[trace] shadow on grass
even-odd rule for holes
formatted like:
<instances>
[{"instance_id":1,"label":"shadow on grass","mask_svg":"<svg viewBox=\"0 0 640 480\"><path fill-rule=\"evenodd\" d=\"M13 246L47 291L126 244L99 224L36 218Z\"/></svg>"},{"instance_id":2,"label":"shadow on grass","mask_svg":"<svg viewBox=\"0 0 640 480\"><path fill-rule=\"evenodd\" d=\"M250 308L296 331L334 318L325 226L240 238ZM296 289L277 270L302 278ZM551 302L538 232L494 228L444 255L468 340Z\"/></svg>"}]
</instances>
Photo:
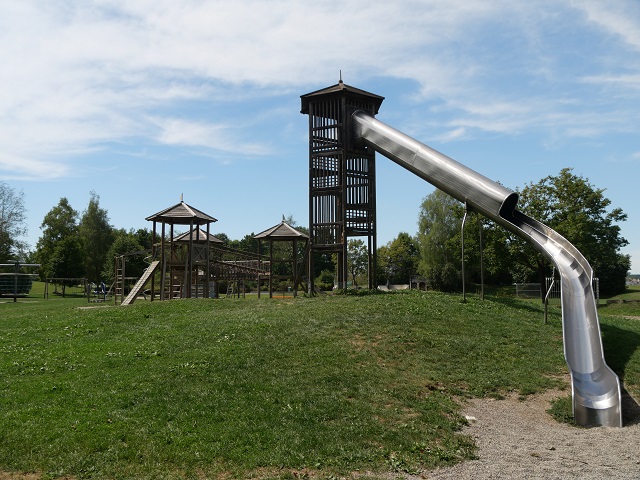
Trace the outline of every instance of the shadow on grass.
<instances>
[{"instance_id":1,"label":"shadow on grass","mask_svg":"<svg viewBox=\"0 0 640 480\"><path fill-rule=\"evenodd\" d=\"M634 331L621 328L613 325L600 323L603 340L603 346L605 353L607 363L620 377L624 384L625 373L627 365L631 358L640 346L640 335ZM640 423L640 406L637 402L627 391L623 389L622 399L623 417L623 423L627 425Z\"/></svg>"},{"instance_id":2,"label":"shadow on grass","mask_svg":"<svg viewBox=\"0 0 640 480\"><path fill-rule=\"evenodd\" d=\"M640 345L640 334L634 331L621 328L612 324L601 323L600 326L602 334L603 347L605 352L607 363L620 377L624 378L625 371L627 364Z\"/></svg>"},{"instance_id":3,"label":"shadow on grass","mask_svg":"<svg viewBox=\"0 0 640 480\"><path fill-rule=\"evenodd\" d=\"M502 304L511 308L525 310L531 312L543 314L544 304L539 300L523 300L519 298L515 297L497 296L491 296L487 298L496 303ZM551 308L554 306L550 306L550 310Z\"/></svg>"},{"instance_id":4,"label":"shadow on grass","mask_svg":"<svg viewBox=\"0 0 640 480\"><path fill-rule=\"evenodd\" d=\"M640 406L634 398L623 388L622 395L622 414L623 426L626 426L640 424Z\"/></svg>"}]
</instances>

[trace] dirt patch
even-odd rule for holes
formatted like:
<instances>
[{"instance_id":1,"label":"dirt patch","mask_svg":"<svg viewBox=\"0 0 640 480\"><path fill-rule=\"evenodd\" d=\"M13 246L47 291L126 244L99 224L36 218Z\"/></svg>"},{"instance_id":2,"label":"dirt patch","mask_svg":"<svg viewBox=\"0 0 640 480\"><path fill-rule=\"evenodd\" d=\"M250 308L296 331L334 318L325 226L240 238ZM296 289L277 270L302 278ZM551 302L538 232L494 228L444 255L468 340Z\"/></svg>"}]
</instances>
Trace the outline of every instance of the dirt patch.
<instances>
[{"instance_id":1,"label":"dirt patch","mask_svg":"<svg viewBox=\"0 0 640 480\"><path fill-rule=\"evenodd\" d=\"M38 480L42 477L38 474L28 473L10 473L0 472L0 480Z\"/></svg>"},{"instance_id":2,"label":"dirt patch","mask_svg":"<svg viewBox=\"0 0 640 480\"><path fill-rule=\"evenodd\" d=\"M0 472L0 480L41 480L43 477L43 475L36 473L30 473ZM59 480L73 480L73 477L68 477L55 477Z\"/></svg>"}]
</instances>

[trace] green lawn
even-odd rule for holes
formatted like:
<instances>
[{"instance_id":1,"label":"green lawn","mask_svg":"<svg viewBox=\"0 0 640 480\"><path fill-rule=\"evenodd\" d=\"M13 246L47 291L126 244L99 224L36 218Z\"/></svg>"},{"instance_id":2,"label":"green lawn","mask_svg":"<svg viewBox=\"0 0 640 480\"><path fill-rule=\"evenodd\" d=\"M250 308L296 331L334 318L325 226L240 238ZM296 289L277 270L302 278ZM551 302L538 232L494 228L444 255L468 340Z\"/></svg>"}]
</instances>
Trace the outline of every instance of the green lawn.
<instances>
[{"instance_id":1,"label":"green lawn","mask_svg":"<svg viewBox=\"0 0 640 480\"><path fill-rule=\"evenodd\" d=\"M474 457L474 441L459 432L465 421L459 414L461 398L473 396L500 396L512 390L524 395L562 384L566 366L563 357L560 309L551 308L549 324L543 324L541 303L496 297L460 303L460 295L414 292L358 296L344 295L282 300L186 300L166 302L140 302L128 307L77 308L89 306L82 298L44 300L34 292L31 298L0 304L0 409L0 472L38 472L46 477L109 478L302 478L306 475L318 478L380 478L387 472L410 473ZM640 394L640 322L612 314L600 312L607 361L621 375L628 390Z\"/></svg>"},{"instance_id":2,"label":"green lawn","mask_svg":"<svg viewBox=\"0 0 640 480\"><path fill-rule=\"evenodd\" d=\"M640 302L640 286L629 286L624 293L611 297L606 300L611 301L615 301L630 302L634 303L636 302Z\"/></svg>"}]
</instances>

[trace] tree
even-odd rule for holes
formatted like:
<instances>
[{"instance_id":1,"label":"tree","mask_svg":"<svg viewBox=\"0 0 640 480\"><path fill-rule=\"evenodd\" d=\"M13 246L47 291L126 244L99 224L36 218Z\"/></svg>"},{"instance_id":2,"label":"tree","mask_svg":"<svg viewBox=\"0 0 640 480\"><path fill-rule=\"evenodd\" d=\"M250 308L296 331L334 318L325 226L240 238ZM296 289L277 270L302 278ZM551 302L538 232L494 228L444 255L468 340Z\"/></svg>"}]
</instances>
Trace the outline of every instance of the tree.
<instances>
[{"instance_id":1,"label":"tree","mask_svg":"<svg viewBox=\"0 0 640 480\"><path fill-rule=\"evenodd\" d=\"M400 232L395 239L378 249L378 267L379 273L378 277L380 283L397 284L409 284L412 275L418 273L419 255L419 248L416 240L405 232Z\"/></svg>"},{"instance_id":2,"label":"tree","mask_svg":"<svg viewBox=\"0 0 640 480\"><path fill-rule=\"evenodd\" d=\"M569 240L586 258L594 269L594 275L599 277L601 293L611 294L624 291L626 275L630 265L630 257L620 253L620 249L629 243L620 235L620 228L616 223L626 220L626 215L618 208L610 208L611 203L603 194L604 190L595 188L588 180L573 174L571 168L565 168L556 176L549 176L536 183L527 184L520 192L519 209L533 218L547 225ZM485 279L493 283L536 281L544 285L545 279L552 271L551 264L529 243L485 218L474 214L469 217L465 230L465 274L477 281L479 270L479 253L478 236L468 234L482 226L483 231ZM419 240L421 251L420 273L425 276L432 287L444 290L453 290L460 281L460 229L464 208L456 201L437 190L423 200L419 220Z\"/></svg>"},{"instance_id":3,"label":"tree","mask_svg":"<svg viewBox=\"0 0 640 480\"><path fill-rule=\"evenodd\" d=\"M67 238L76 235L78 230L77 221L78 214L70 205L66 197L62 197L57 205L52 208L45 216L41 225L42 235L37 243L36 250L36 257L42 265L41 275L45 278L59 276L55 273L55 268L53 264L53 258L54 252L58 243ZM80 259L81 265L85 267Z\"/></svg>"},{"instance_id":4,"label":"tree","mask_svg":"<svg viewBox=\"0 0 640 480\"><path fill-rule=\"evenodd\" d=\"M367 272L368 264L368 250L362 239L349 239L347 245L347 268L352 278L353 286L357 286L357 277Z\"/></svg>"},{"instance_id":5,"label":"tree","mask_svg":"<svg viewBox=\"0 0 640 480\"><path fill-rule=\"evenodd\" d=\"M56 242L53 252L48 262L51 277L68 279L61 282L63 286L63 297L65 293L65 287L75 284L78 282L70 279L82 278L84 274L83 257L84 257L83 244L81 238L75 233Z\"/></svg>"},{"instance_id":6,"label":"tree","mask_svg":"<svg viewBox=\"0 0 640 480\"><path fill-rule=\"evenodd\" d=\"M222 241L224 245L229 246L232 241L231 241L229 237L226 233L220 232L221 233L216 233L213 235Z\"/></svg>"},{"instance_id":7,"label":"tree","mask_svg":"<svg viewBox=\"0 0 640 480\"><path fill-rule=\"evenodd\" d=\"M138 252L141 253L127 257L125 274L129 277L140 277L149 265L148 261L145 261L147 254L141 252L148 252L152 246L151 237L152 233L146 229L131 230L128 232L123 229L114 231L115 237L106 255L105 263L102 272L101 277L110 282L115 281L115 257L121 255Z\"/></svg>"},{"instance_id":8,"label":"tree","mask_svg":"<svg viewBox=\"0 0 640 480\"><path fill-rule=\"evenodd\" d=\"M513 238L509 237L510 233L502 227L480 214L473 214L465 230L465 272L473 282L479 283L481 275L480 268L480 255L483 255L484 282L495 285L504 285L511 284L515 281L525 281L514 267L514 263L509 248ZM482 249L480 249L480 229L482 229ZM476 236L470 232L477 232Z\"/></svg>"},{"instance_id":9,"label":"tree","mask_svg":"<svg viewBox=\"0 0 640 480\"><path fill-rule=\"evenodd\" d=\"M229 241L229 247L234 249L241 250L246 252L257 253L258 249L258 241L254 238L255 234L252 232L251 234L247 234L240 240L233 240Z\"/></svg>"},{"instance_id":10,"label":"tree","mask_svg":"<svg viewBox=\"0 0 640 480\"><path fill-rule=\"evenodd\" d=\"M595 276L600 277L600 291L609 295L625 291L625 281L630 265L630 257L620 253L620 249L629 243L620 234L620 227L615 223L627 220L627 215L619 208L610 209L611 201L604 196L604 190L595 188L588 179L574 175L571 168L565 168L556 176L549 176L536 183L532 183L524 187L520 193L520 208L523 212L549 226L567 239L582 253L592 266ZM545 275L549 272L549 265L540 253L528 247L524 247L513 239L509 243L516 260L530 272L537 274L542 284Z\"/></svg>"},{"instance_id":11,"label":"tree","mask_svg":"<svg viewBox=\"0 0 640 480\"><path fill-rule=\"evenodd\" d=\"M26 218L23 192L17 192L4 182L0 181L0 261L7 261L23 254L26 249L26 245L19 239L25 235L27 230L24 222Z\"/></svg>"},{"instance_id":12,"label":"tree","mask_svg":"<svg viewBox=\"0 0 640 480\"><path fill-rule=\"evenodd\" d=\"M134 231L132 230L129 232L136 238L139 245L148 250L152 249L153 243L153 233L150 229L144 228L140 228Z\"/></svg>"},{"instance_id":13,"label":"tree","mask_svg":"<svg viewBox=\"0 0 640 480\"><path fill-rule=\"evenodd\" d=\"M459 202L437 188L423 200L419 215L419 228L418 237L420 248L419 272L427 279L427 283L433 288L444 291L454 291L461 286L460 273L460 240L461 220L463 213L463 208Z\"/></svg>"},{"instance_id":14,"label":"tree","mask_svg":"<svg viewBox=\"0 0 640 480\"><path fill-rule=\"evenodd\" d=\"M99 206L99 196L91 190L89 203L81 218L78 230L79 234L82 239L84 251L84 265L86 277L95 282L99 281L107 258L107 254L110 247L114 240L114 228L110 225L107 211Z\"/></svg>"},{"instance_id":15,"label":"tree","mask_svg":"<svg viewBox=\"0 0 640 480\"><path fill-rule=\"evenodd\" d=\"M332 273L335 277L336 265L336 260L331 253L321 252L314 252L313 257L313 272L309 272L315 277L317 277L323 274L323 272L328 271Z\"/></svg>"}]
</instances>

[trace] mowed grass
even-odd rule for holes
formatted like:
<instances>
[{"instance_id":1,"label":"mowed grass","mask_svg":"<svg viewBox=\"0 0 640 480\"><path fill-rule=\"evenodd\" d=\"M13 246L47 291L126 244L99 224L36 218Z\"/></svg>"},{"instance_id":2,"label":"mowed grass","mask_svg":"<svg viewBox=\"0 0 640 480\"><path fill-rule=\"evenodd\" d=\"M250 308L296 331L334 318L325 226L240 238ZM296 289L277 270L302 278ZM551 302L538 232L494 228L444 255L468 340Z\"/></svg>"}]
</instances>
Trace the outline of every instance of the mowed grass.
<instances>
[{"instance_id":1,"label":"mowed grass","mask_svg":"<svg viewBox=\"0 0 640 480\"><path fill-rule=\"evenodd\" d=\"M632 286L627 286L626 291L611 298L613 300L618 300L634 302L640 302L640 285L634 285Z\"/></svg>"},{"instance_id":2,"label":"mowed grass","mask_svg":"<svg viewBox=\"0 0 640 480\"><path fill-rule=\"evenodd\" d=\"M87 301L32 298L0 305L0 409L0 470L7 472L35 472L50 478L69 476L79 478L304 478L380 478L387 473L409 474L475 457L474 441L460 432L465 420L459 413L463 398L473 396L500 396L512 390L524 395L552 387L565 387L560 311L553 307L548 324L544 324L540 303L499 297L460 303L460 296L423 292L357 296L345 295L283 300L186 300L166 302L140 302L128 307L77 308ZM624 377L627 388L640 390L640 322L617 317L602 318L605 352L614 352L610 365Z\"/></svg>"}]
</instances>

